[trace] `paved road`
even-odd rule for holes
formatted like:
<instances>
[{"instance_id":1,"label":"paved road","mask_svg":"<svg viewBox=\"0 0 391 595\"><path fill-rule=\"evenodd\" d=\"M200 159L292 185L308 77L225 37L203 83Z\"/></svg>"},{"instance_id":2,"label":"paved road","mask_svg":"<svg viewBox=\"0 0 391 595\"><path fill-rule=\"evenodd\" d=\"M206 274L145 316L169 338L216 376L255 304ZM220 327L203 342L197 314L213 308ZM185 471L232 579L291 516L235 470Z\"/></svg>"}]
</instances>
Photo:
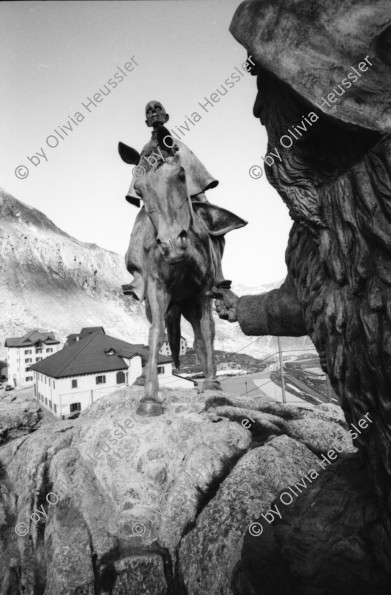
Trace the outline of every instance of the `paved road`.
<instances>
[{"instance_id":1,"label":"paved road","mask_svg":"<svg viewBox=\"0 0 391 595\"><path fill-rule=\"evenodd\" d=\"M267 401L274 400L274 397L270 398L269 394L258 387L256 382L262 372L257 374L250 374L242 376L237 376L221 380L221 386L224 391L242 396L257 397L265 399Z\"/></svg>"},{"instance_id":2,"label":"paved road","mask_svg":"<svg viewBox=\"0 0 391 595\"><path fill-rule=\"evenodd\" d=\"M266 401L277 401L282 403L282 390L270 377L270 366L263 371L264 372L230 378L222 381L222 388L227 392L231 392L237 395L262 398ZM285 372L284 376L286 388L286 400L287 404L319 404L323 402L328 402L326 398L316 392L316 398L312 393L311 388L301 382L299 387L297 379ZM300 388L300 394L295 388Z\"/></svg>"},{"instance_id":3,"label":"paved road","mask_svg":"<svg viewBox=\"0 0 391 595\"><path fill-rule=\"evenodd\" d=\"M259 373L229 378L222 381L222 387L224 391L233 393L241 396L258 397L263 399L267 402L274 401L282 402L282 389L270 379L270 367ZM287 404L302 404L306 402L304 399L298 397L293 390L290 392L287 386L286 395Z\"/></svg>"}]
</instances>

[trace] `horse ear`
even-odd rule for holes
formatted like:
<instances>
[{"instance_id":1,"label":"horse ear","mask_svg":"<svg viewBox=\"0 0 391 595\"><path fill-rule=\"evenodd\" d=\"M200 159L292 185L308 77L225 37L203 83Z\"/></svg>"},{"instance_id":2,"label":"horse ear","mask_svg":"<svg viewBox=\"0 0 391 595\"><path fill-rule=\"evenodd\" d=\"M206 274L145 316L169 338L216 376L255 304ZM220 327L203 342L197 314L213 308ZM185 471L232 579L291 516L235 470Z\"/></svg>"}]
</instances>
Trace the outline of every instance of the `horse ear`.
<instances>
[{"instance_id":1,"label":"horse ear","mask_svg":"<svg viewBox=\"0 0 391 595\"><path fill-rule=\"evenodd\" d=\"M208 229L209 234L213 236L220 236L224 235L230 231L243 227L249 223L227 210L212 204L196 201L192 202L192 206L197 215L202 218Z\"/></svg>"},{"instance_id":2,"label":"horse ear","mask_svg":"<svg viewBox=\"0 0 391 595\"><path fill-rule=\"evenodd\" d=\"M125 199L126 199L127 202L139 208L140 208L141 204L141 200L134 196L130 195L126 195Z\"/></svg>"},{"instance_id":3,"label":"horse ear","mask_svg":"<svg viewBox=\"0 0 391 595\"><path fill-rule=\"evenodd\" d=\"M118 150L119 154L124 162L128 164L138 165L140 158L140 154L134 149L119 141L118 146Z\"/></svg>"},{"instance_id":4,"label":"horse ear","mask_svg":"<svg viewBox=\"0 0 391 595\"><path fill-rule=\"evenodd\" d=\"M178 151L178 147L175 142L170 133L164 126L159 126L157 130L157 141L160 148L164 150L172 156Z\"/></svg>"}]
</instances>

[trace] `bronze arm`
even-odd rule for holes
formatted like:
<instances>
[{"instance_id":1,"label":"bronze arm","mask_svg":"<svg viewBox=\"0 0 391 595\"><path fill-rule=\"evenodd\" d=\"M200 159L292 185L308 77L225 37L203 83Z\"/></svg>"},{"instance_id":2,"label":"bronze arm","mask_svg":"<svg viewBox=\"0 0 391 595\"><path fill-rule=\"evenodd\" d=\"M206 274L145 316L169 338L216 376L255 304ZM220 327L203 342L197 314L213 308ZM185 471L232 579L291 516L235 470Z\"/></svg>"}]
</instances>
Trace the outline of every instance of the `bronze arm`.
<instances>
[{"instance_id":1,"label":"bronze arm","mask_svg":"<svg viewBox=\"0 0 391 595\"><path fill-rule=\"evenodd\" d=\"M252 335L257 336L264 335L287 336L295 337L308 335L304 320L302 309L299 303L294 289L287 278L283 285L279 288L271 291L264 294L243 296L239 298L236 307L237 318L242 331L247 335Z\"/></svg>"}]
</instances>

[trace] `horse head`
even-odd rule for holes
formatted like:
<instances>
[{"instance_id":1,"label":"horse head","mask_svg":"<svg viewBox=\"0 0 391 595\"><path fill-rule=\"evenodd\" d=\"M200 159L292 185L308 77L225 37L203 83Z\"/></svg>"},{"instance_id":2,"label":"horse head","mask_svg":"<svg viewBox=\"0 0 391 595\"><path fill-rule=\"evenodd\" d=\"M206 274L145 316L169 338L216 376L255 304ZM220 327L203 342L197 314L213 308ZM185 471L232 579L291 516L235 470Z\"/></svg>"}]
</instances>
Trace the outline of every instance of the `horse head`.
<instances>
[{"instance_id":1,"label":"horse head","mask_svg":"<svg viewBox=\"0 0 391 595\"><path fill-rule=\"evenodd\" d=\"M143 202L146 211L156 232L156 243L165 261L171 265L186 259L189 254L189 246L188 235L193 216L193 212L187 188L185 171L178 161L176 155L160 161L143 176L138 178L134 184L134 190Z\"/></svg>"}]
</instances>

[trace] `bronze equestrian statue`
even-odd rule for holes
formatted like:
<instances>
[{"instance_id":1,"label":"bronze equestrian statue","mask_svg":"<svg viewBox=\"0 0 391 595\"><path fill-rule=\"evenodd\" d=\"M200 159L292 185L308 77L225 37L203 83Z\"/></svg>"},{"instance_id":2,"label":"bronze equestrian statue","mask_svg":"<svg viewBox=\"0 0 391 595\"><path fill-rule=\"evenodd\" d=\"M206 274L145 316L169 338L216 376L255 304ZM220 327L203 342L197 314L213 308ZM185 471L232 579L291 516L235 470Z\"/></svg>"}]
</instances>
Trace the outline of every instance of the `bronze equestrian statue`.
<instances>
[{"instance_id":1,"label":"bronze equestrian statue","mask_svg":"<svg viewBox=\"0 0 391 595\"><path fill-rule=\"evenodd\" d=\"M266 167L267 177L287 206L293 222L286 252L288 276L281 288L262 295L237 297L228 290L221 290L217 307L222 318L238 322L247 335L309 335L319 352L321 363L340 399L348 423L356 425L362 416L369 413L374 422L357 436L358 453L337 459L287 510L283 519L274 522L260 538L246 535L234 585L234 594L291 595L378 595L390 592L391 580L391 49L391 6L388 0L275 0L245 1L238 7L230 31L254 58L258 90L253 113L268 130L268 152L279 145L282 161ZM310 125L304 120L311 112L317 116Z\"/></svg>"},{"instance_id":2,"label":"bronze equestrian statue","mask_svg":"<svg viewBox=\"0 0 391 595\"><path fill-rule=\"evenodd\" d=\"M153 100L148 102L145 108L146 125L152 129L151 139L143 148L140 155L123 143L119 143L119 151L122 158L126 163L137 164L133 176L126 200L135 206L140 207L140 198L134 188L134 184L138 177L142 177L149 169L163 159L163 155L168 156L167 148L179 153L181 161L187 176L187 186L191 199L201 202L208 202L205 195L206 191L217 186L219 182L212 177L201 162L183 142L172 140L172 147L159 147L157 140L157 130L169 121L169 116L161 102ZM145 209L141 210L137 216L132 232L128 250L125 258L127 269L133 276L133 281L124 287L124 294L132 296L135 300L143 301L145 296L145 279L142 272L143 262L143 247L140 238L143 234L145 214ZM224 246L224 238L221 236L214 239L216 249L220 251L216 276L216 286L230 288L231 282L224 279L221 267L221 262Z\"/></svg>"},{"instance_id":3,"label":"bronze equestrian statue","mask_svg":"<svg viewBox=\"0 0 391 595\"><path fill-rule=\"evenodd\" d=\"M159 415L164 411L158 399L158 383L157 368L158 354L162 344L166 327L175 365L179 368L180 320L182 315L192 324L195 340L194 345L205 375L203 389L218 389L220 385L216 379L216 367L213 348L214 336L214 323L212 313L212 288L216 285L221 267L221 248L218 240L231 230L245 226L246 222L228 211L209 203L190 198L191 171L184 167L181 153L167 130L161 125L156 132L157 148L162 157L133 182L133 190L144 205L139 215L137 237L132 232L131 243L140 242L142 259L139 267L146 296L146 314L151 324L149 336L150 353L146 371L145 393L136 412L141 415ZM140 163L140 155L134 150L121 143L119 149L121 157L128 163Z\"/></svg>"}]
</instances>

